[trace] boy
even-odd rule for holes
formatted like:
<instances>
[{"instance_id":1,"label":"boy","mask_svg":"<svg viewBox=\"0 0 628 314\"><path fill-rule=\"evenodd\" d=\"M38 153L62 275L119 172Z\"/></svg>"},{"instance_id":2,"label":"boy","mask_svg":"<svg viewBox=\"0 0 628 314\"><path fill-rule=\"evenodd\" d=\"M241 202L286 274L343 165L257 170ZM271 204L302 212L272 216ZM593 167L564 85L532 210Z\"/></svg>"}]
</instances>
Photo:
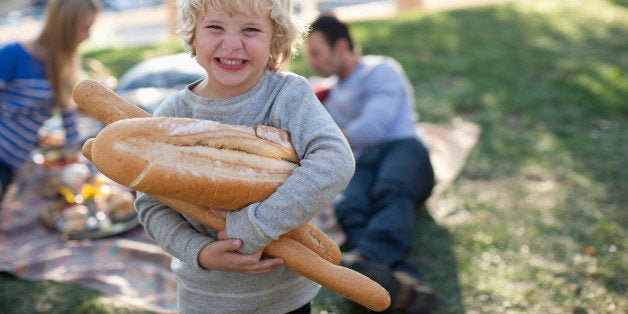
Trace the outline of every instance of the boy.
<instances>
[{"instance_id":1,"label":"boy","mask_svg":"<svg viewBox=\"0 0 628 314\"><path fill-rule=\"evenodd\" d=\"M353 173L354 161L349 146L341 132L317 99L306 79L291 73L278 72L282 63L289 60L293 47L302 32L293 19L290 0L192 0L178 2L179 30L187 50L207 72L207 77L194 83L166 100L156 110L155 115L207 119L227 124L250 125L263 124L283 129L291 133L292 144L301 160L300 166L269 198L236 211L212 210L216 215L227 219L227 230L212 230L158 202L147 195L139 193L135 208L148 235L158 241L164 250L173 256L172 267L178 286L178 304L180 313L309 313L311 301L320 289L319 285L282 266L281 258L263 259L262 249L274 239L309 220L347 185Z\"/></svg>"}]
</instances>

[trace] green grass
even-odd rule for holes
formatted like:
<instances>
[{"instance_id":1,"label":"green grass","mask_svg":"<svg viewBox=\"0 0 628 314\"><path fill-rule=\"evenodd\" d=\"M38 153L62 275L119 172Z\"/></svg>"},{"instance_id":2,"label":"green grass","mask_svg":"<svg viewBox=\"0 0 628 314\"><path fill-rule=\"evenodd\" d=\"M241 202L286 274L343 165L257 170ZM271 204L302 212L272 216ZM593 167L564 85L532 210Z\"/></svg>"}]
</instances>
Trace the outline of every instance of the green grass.
<instances>
[{"instance_id":1,"label":"green grass","mask_svg":"<svg viewBox=\"0 0 628 314\"><path fill-rule=\"evenodd\" d=\"M402 63L414 85L418 111L425 122L448 123L457 118L481 124L483 133L464 170L451 187L430 200L428 210L422 214L416 234L417 245L413 256L442 300L438 313L628 313L628 196L626 192L628 144L628 13L626 1L606 1L545 0L446 12L409 12L392 20L354 23L353 30L365 53L391 55ZM33 283L0 277L0 312L12 312L13 304L32 304L22 310L63 307L79 313L102 297L84 290L53 283ZM87 52L87 56L99 58L118 76L131 65L145 57L177 51L177 45L170 42L164 45ZM314 302L315 310L342 313L345 309L338 296L324 289ZM301 55L291 65L291 70L304 75L313 75ZM49 297L55 290L72 297L59 300Z\"/></svg>"},{"instance_id":2,"label":"green grass","mask_svg":"<svg viewBox=\"0 0 628 314\"><path fill-rule=\"evenodd\" d=\"M0 273L0 313L82 313L99 314L114 313L118 314L135 313L151 313L137 308L132 307L110 297L104 296L97 291L85 288L52 281L31 282L18 279L6 273Z\"/></svg>"}]
</instances>

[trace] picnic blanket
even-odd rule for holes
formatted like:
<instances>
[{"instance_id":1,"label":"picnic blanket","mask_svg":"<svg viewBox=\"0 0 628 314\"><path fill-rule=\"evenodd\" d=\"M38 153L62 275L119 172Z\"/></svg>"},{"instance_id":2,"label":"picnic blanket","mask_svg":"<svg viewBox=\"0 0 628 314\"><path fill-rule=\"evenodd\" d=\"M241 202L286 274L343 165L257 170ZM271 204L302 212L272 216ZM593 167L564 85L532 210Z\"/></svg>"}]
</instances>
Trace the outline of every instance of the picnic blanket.
<instances>
[{"instance_id":1,"label":"picnic blanket","mask_svg":"<svg viewBox=\"0 0 628 314\"><path fill-rule=\"evenodd\" d=\"M57 232L45 227L40 221L40 213L49 205L37 192L37 181L33 173L36 169L31 164L20 173L17 181L10 189L0 211L0 271L6 271L24 280L52 280L95 289L129 304L160 313L176 312L176 285L169 267L171 258L152 240L147 237L141 226L115 236L101 239L63 240ZM475 123L461 122L450 125L421 123L417 126L423 134L431 149L431 157L435 169L437 184L434 192L438 193L451 184L463 168L466 160L480 136L480 128ZM333 218L333 212L324 211L312 221L326 231L336 240L341 242L344 236Z\"/></svg>"}]
</instances>

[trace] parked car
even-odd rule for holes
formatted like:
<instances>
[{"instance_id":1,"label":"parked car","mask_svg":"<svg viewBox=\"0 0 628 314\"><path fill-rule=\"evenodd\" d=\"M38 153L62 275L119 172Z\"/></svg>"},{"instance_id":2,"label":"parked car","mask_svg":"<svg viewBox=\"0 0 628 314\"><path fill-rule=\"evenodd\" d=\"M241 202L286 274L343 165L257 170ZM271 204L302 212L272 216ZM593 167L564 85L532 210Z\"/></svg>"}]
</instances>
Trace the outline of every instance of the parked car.
<instances>
[{"instance_id":1,"label":"parked car","mask_svg":"<svg viewBox=\"0 0 628 314\"><path fill-rule=\"evenodd\" d=\"M115 89L116 93L130 102L152 113L157 105L158 105L167 97L184 88L189 84L206 76L205 70L187 53L176 54L153 58L145 60L133 66L121 76Z\"/></svg>"}]
</instances>

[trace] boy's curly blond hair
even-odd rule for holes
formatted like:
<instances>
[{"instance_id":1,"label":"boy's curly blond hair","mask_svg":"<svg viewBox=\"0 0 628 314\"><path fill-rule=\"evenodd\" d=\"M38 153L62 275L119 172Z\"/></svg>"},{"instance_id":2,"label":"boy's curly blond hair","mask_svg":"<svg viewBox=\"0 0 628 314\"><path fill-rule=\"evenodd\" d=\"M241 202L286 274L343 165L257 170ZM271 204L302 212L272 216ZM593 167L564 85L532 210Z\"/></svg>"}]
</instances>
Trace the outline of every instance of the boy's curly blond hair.
<instances>
[{"instance_id":1,"label":"boy's curly blond hair","mask_svg":"<svg viewBox=\"0 0 628 314\"><path fill-rule=\"evenodd\" d=\"M195 28L209 10L223 14L233 15L238 14L257 14L262 15L269 12L273 27L273 37L271 42L270 57L266 69L278 71L283 63L289 61L293 54L295 54L297 45L301 43L306 32L306 27L300 23L292 13L292 5L290 0L176 0L178 25L177 32L182 39L185 51L191 54L191 56L196 56L196 52L193 46Z\"/></svg>"}]
</instances>

